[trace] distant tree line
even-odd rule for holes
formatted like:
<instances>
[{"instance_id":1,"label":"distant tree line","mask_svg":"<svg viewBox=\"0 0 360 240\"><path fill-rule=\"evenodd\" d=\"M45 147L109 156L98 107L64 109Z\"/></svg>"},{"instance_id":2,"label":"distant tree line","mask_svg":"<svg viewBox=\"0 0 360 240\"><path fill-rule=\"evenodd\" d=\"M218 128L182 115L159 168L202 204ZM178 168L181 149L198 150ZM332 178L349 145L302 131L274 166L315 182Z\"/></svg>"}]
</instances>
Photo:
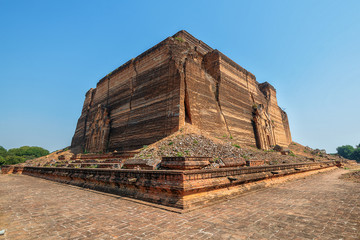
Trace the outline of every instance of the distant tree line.
<instances>
[{"instance_id":1,"label":"distant tree line","mask_svg":"<svg viewBox=\"0 0 360 240\"><path fill-rule=\"evenodd\" d=\"M336 149L338 154L343 157L351 160L355 160L358 162L360 162L360 144L359 144L354 148L353 146L349 145L347 145L341 146Z\"/></svg>"},{"instance_id":2,"label":"distant tree line","mask_svg":"<svg viewBox=\"0 0 360 240\"><path fill-rule=\"evenodd\" d=\"M50 154L49 153L49 151L40 147L37 147L23 146L19 148L14 148L7 150L4 147L0 146L0 166L3 165L10 165L24 162L28 160L36 158Z\"/></svg>"}]
</instances>

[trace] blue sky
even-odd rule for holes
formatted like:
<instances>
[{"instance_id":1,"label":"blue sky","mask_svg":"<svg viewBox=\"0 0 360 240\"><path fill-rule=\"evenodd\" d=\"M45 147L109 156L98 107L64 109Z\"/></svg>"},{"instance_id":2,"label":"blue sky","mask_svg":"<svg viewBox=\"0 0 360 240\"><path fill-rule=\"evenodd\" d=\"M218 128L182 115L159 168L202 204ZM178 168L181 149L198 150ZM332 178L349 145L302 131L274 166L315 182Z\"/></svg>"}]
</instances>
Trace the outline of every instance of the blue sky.
<instances>
[{"instance_id":1,"label":"blue sky","mask_svg":"<svg viewBox=\"0 0 360 240\"><path fill-rule=\"evenodd\" d=\"M34 1L0 0L0 101L2 109L0 113L0 145L10 148L26 145L43 147L52 151L69 146L80 114L86 91L97 83L105 75L162 40L183 28L212 47L217 49L254 74L259 82L269 81L277 90L278 102L288 113L293 140L315 148L322 148L334 153L337 146L348 144L354 145L360 142L360 1L206 1L79 1Z\"/></svg>"}]
</instances>

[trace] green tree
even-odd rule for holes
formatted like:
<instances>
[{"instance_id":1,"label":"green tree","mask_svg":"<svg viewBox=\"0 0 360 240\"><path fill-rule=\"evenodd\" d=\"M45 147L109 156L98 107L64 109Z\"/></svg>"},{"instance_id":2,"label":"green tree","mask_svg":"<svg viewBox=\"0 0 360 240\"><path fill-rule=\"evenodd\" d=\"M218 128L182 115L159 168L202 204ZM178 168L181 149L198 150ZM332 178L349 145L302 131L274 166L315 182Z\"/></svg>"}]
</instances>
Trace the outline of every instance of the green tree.
<instances>
[{"instance_id":1,"label":"green tree","mask_svg":"<svg viewBox=\"0 0 360 240\"><path fill-rule=\"evenodd\" d=\"M357 160L355 161L360 162L360 147L358 147L355 149L354 150L352 154L350 159Z\"/></svg>"},{"instance_id":2,"label":"green tree","mask_svg":"<svg viewBox=\"0 0 360 240\"><path fill-rule=\"evenodd\" d=\"M350 159L351 156L354 151L355 150L353 146L349 145L343 145L345 146L341 146L336 149L338 154L343 157L346 158Z\"/></svg>"},{"instance_id":3,"label":"green tree","mask_svg":"<svg viewBox=\"0 0 360 240\"><path fill-rule=\"evenodd\" d=\"M5 159L5 164L7 165L11 165L21 163L26 161L27 159L24 157L13 155L8 155Z\"/></svg>"},{"instance_id":4,"label":"green tree","mask_svg":"<svg viewBox=\"0 0 360 240\"><path fill-rule=\"evenodd\" d=\"M355 160L358 162L360 162L360 144L355 147L357 148L355 148L350 145L345 145L337 148L337 151L339 155L343 157L348 159Z\"/></svg>"},{"instance_id":5,"label":"green tree","mask_svg":"<svg viewBox=\"0 0 360 240\"><path fill-rule=\"evenodd\" d=\"M6 162L4 157L2 156L0 156L0 166L5 164Z\"/></svg>"},{"instance_id":6,"label":"green tree","mask_svg":"<svg viewBox=\"0 0 360 240\"><path fill-rule=\"evenodd\" d=\"M4 147L0 146L0 156L5 157L7 155L7 151Z\"/></svg>"},{"instance_id":7,"label":"green tree","mask_svg":"<svg viewBox=\"0 0 360 240\"><path fill-rule=\"evenodd\" d=\"M27 158L35 158L47 155L49 154L49 151L40 147L36 147L22 146L23 147L10 149L8 151L9 154L19 156L23 156Z\"/></svg>"},{"instance_id":8,"label":"green tree","mask_svg":"<svg viewBox=\"0 0 360 240\"><path fill-rule=\"evenodd\" d=\"M49 154L49 151L40 147L35 147L23 146L19 148L15 148L7 150L1 146L0 147L0 165L10 165L24 162L27 160L44 156Z\"/></svg>"}]
</instances>

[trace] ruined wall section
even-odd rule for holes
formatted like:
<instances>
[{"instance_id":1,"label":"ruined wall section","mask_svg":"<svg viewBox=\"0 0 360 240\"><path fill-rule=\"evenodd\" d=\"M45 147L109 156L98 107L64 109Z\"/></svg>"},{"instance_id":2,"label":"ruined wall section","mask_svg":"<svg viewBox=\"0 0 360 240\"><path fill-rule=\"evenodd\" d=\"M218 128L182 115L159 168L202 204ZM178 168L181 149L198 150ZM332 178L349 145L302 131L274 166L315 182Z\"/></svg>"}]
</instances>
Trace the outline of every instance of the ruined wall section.
<instances>
[{"instance_id":1,"label":"ruined wall section","mask_svg":"<svg viewBox=\"0 0 360 240\"><path fill-rule=\"evenodd\" d=\"M179 92L180 78L173 75L176 71L174 64L172 64L168 43L169 39L166 40L132 60L99 81L89 110L82 112L71 147L81 146L85 152L98 152L100 149L87 142L99 141L98 138L106 135L106 147L104 151L125 150L137 149L161 139L178 130L179 114ZM99 108L106 109L110 122L110 131L108 135L104 134L93 134L94 123L99 122ZM87 103L89 98L85 98L84 108L89 108ZM82 135L83 132L84 138L78 137Z\"/></svg>"},{"instance_id":2,"label":"ruined wall section","mask_svg":"<svg viewBox=\"0 0 360 240\"><path fill-rule=\"evenodd\" d=\"M84 145L85 133L85 129L86 129L88 113L91 108L96 89L91 88L85 95L85 99L82 110L80 118L78 120L74 136L73 135L71 146L82 148L83 143Z\"/></svg>"},{"instance_id":3,"label":"ruined wall section","mask_svg":"<svg viewBox=\"0 0 360 240\"><path fill-rule=\"evenodd\" d=\"M258 84L254 75L241 67L223 54L216 50L212 50L203 55L204 51L196 51L200 48L193 47L190 43L192 47L183 58L184 66L183 71L184 79L181 88L180 103L182 103L180 109L180 127L185 125L186 122L190 123L207 132L217 137L230 136L235 140L241 144L254 145L267 149L276 144L284 146L288 145L291 141L290 132L288 125L286 113L281 110L277 104L275 89L269 84ZM262 125L257 126L262 128L264 143L260 145L257 142L256 125L254 122L254 107L261 105L262 110L261 119Z\"/></svg>"},{"instance_id":4,"label":"ruined wall section","mask_svg":"<svg viewBox=\"0 0 360 240\"><path fill-rule=\"evenodd\" d=\"M112 117L113 125L110 140L109 150L120 150L135 149L152 143L170 134L178 129L178 117L179 113L178 108L179 101L178 90L178 85L175 78L172 73L174 68L170 63L169 49L165 46L142 58L131 63L129 67L129 76L131 76L128 81L129 91L123 95L128 95L127 100L116 99L117 93L115 90L109 106L114 106ZM124 149L118 149L119 146L124 146ZM123 100L123 104L118 102Z\"/></svg>"},{"instance_id":5,"label":"ruined wall section","mask_svg":"<svg viewBox=\"0 0 360 240\"><path fill-rule=\"evenodd\" d=\"M195 38L185 31L180 31L173 36L173 39L178 40L177 45L184 45L186 50L182 51L182 54L173 54L182 60L178 67L181 76L180 89L180 113L179 126L184 127L186 123L196 126L202 130L217 136L220 136L227 133L226 125L222 116L221 115L218 103L216 99L216 91L218 79L212 75L213 72L210 66L211 63L210 58L205 59L213 49L203 42ZM209 65L208 67L203 66L206 64ZM210 74L207 70L212 71Z\"/></svg>"},{"instance_id":6,"label":"ruined wall section","mask_svg":"<svg viewBox=\"0 0 360 240\"><path fill-rule=\"evenodd\" d=\"M212 61L210 57L203 58L202 54L196 51L193 51L188 53L184 63L184 75L185 89L184 91L185 121L194 125L200 129L217 136L227 135L228 133L225 120L221 113L221 109L218 103L217 91L218 83L218 78L213 74L216 70L216 61Z\"/></svg>"},{"instance_id":7,"label":"ruined wall section","mask_svg":"<svg viewBox=\"0 0 360 240\"><path fill-rule=\"evenodd\" d=\"M255 145L257 140L256 137L256 131L253 117L255 108L260 105L264 108L264 114L269 121L266 121L268 126L263 126L268 132L269 138L266 149L276 144L283 146L288 146L291 142L291 138L289 126L286 113L282 111L277 102L276 91L274 87L267 83L263 84L258 84L254 75L241 67L223 54L219 52L220 62L220 83L219 99L222 106L222 111L225 117L231 136L239 142L245 144Z\"/></svg>"},{"instance_id":8,"label":"ruined wall section","mask_svg":"<svg viewBox=\"0 0 360 240\"><path fill-rule=\"evenodd\" d=\"M254 101L262 101L258 99L262 96L258 94L255 84L256 80L252 74L236 64L220 52L216 52L219 55L220 69L219 100L222 108L222 112L227 123L231 136L238 142L244 144L256 145L256 141L254 131L254 127L252 121L252 108Z\"/></svg>"},{"instance_id":9,"label":"ruined wall section","mask_svg":"<svg viewBox=\"0 0 360 240\"><path fill-rule=\"evenodd\" d=\"M287 146L288 145L292 142L292 139L290 129L287 113L281 109L282 119L283 125L285 132Z\"/></svg>"},{"instance_id":10,"label":"ruined wall section","mask_svg":"<svg viewBox=\"0 0 360 240\"><path fill-rule=\"evenodd\" d=\"M291 137L286 113L278 106L275 87L266 82L265 83L259 84L259 88L264 95L266 100L265 108L267 113L269 114L272 122L274 126L273 128L275 135L276 144L283 146L288 146L291 142Z\"/></svg>"}]
</instances>

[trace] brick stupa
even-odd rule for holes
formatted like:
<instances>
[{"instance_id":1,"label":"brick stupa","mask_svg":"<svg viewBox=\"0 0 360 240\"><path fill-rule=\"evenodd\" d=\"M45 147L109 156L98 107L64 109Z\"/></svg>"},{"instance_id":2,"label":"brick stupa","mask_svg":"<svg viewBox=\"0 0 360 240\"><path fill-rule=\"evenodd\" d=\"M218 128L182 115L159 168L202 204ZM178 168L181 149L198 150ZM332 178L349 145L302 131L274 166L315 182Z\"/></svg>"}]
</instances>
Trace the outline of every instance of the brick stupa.
<instances>
[{"instance_id":1,"label":"brick stupa","mask_svg":"<svg viewBox=\"0 0 360 240\"><path fill-rule=\"evenodd\" d=\"M150 49L119 67L99 81L95 89L91 89L87 92L81 115L78 121L75 133L73 137L71 147L80 149L87 152L104 152L134 150L153 143L177 131L187 124L191 124L204 131L216 137L229 136L240 144L255 145L259 148L266 149L276 145L287 146L292 142L287 115L277 104L276 91L274 87L268 83L258 83L254 75L227 57L219 51L210 47L185 31L180 31L173 36L169 37Z\"/></svg>"}]
</instances>

